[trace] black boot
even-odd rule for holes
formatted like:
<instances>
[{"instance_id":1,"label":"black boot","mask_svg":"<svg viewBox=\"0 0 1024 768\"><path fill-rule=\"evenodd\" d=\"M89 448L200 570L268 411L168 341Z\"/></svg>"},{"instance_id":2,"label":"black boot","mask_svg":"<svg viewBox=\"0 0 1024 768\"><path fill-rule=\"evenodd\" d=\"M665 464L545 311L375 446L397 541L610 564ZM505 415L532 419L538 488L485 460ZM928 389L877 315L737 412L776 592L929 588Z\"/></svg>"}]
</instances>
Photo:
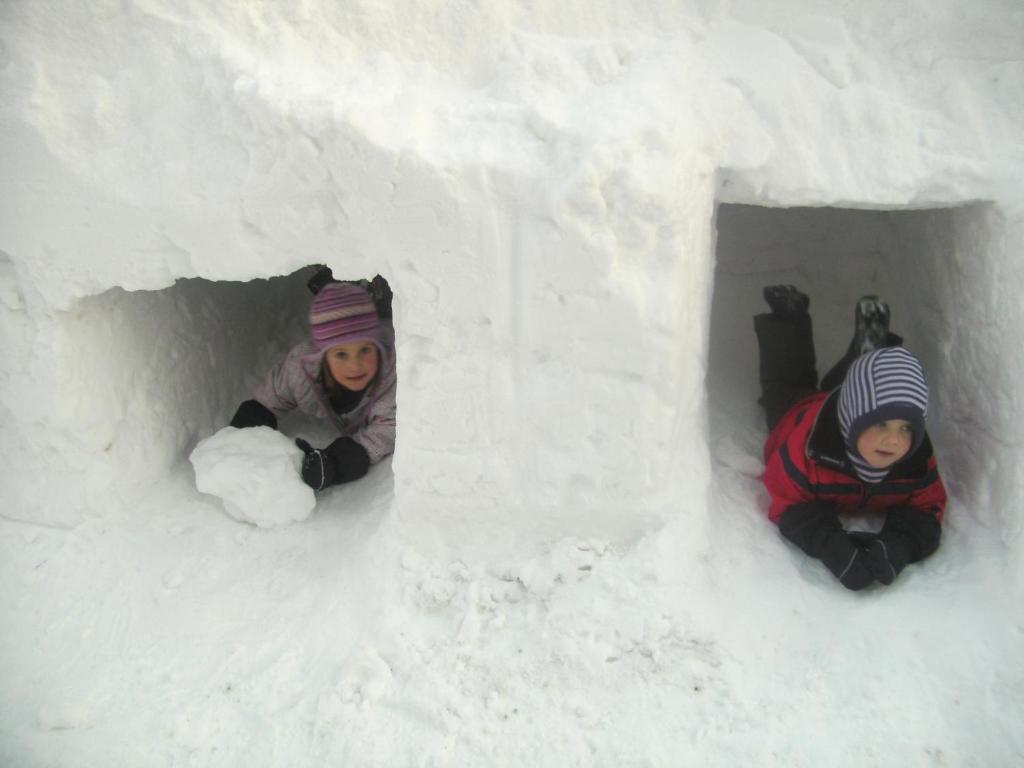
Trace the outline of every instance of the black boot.
<instances>
[{"instance_id":1,"label":"black boot","mask_svg":"<svg viewBox=\"0 0 1024 768\"><path fill-rule=\"evenodd\" d=\"M382 319L388 319L392 317L392 307L393 293L387 280L378 273L370 282L367 289L373 299L379 315Z\"/></svg>"},{"instance_id":2,"label":"black boot","mask_svg":"<svg viewBox=\"0 0 1024 768\"><path fill-rule=\"evenodd\" d=\"M337 282L334 278L330 267L323 265L317 265L317 270L311 278L307 282L307 286L312 294L317 295L323 287L331 283Z\"/></svg>"},{"instance_id":3,"label":"black boot","mask_svg":"<svg viewBox=\"0 0 1024 768\"><path fill-rule=\"evenodd\" d=\"M817 376L811 319L807 311L809 299L792 286L766 286L763 294L773 312L754 316L754 323L759 349L759 377L761 388L760 402L765 410L767 425L770 430L793 404L816 390Z\"/></svg>"},{"instance_id":4,"label":"black boot","mask_svg":"<svg viewBox=\"0 0 1024 768\"><path fill-rule=\"evenodd\" d=\"M763 288L763 295L773 314L784 319L792 319L808 313L809 305L809 297L801 292L792 285L774 285Z\"/></svg>"},{"instance_id":5,"label":"black boot","mask_svg":"<svg viewBox=\"0 0 1024 768\"><path fill-rule=\"evenodd\" d=\"M851 351L855 349L858 356L887 346L889 333L890 310L888 304L877 296L873 295L865 295L857 303L855 311L855 332L851 345Z\"/></svg>"},{"instance_id":6,"label":"black boot","mask_svg":"<svg viewBox=\"0 0 1024 768\"><path fill-rule=\"evenodd\" d=\"M821 391L829 391L841 385L848 369L855 360L862 355L880 348L902 346L903 338L889 330L890 311L887 303L874 295L864 295L857 303L855 309L855 332L845 355L822 377L820 387Z\"/></svg>"}]
</instances>

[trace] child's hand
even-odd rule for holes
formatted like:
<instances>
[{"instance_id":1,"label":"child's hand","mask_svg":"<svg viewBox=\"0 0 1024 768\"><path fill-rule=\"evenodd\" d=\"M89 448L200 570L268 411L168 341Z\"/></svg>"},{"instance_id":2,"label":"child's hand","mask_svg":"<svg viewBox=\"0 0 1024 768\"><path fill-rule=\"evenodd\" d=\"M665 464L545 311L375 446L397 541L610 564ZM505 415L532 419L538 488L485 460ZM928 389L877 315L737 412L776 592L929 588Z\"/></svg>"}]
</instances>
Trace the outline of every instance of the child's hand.
<instances>
[{"instance_id":1,"label":"child's hand","mask_svg":"<svg viewBox=\"0 0 1024 768\"><path fill-rule=\"evenodd\" d=\"M869 563L868 552L862 547L862 539L852 536L840 528L836 530L831 530L819 537L819 557L826 566L847 589L858 591L871 585L875 580L876 576Z\"/></svg>"},{"instance_id":2,"label":"child's hand","mask_svg":"<svg viewBox=\"0 0 1024 768\"><path fill-rule=\"evenodd\" d=\"M867 559L869 567L877 580L884 585L890 585L899 573L906 567L909 558L905 548L900 542L888 541L879 536L867 552Z\"/></svg>"},{"instance_id":3,"label":"child's hand","mask_svg":"<svg viewBox=\"0 0 1024 768\"><path fill-rule=\"evenodd\" d=\"M888 510L886 521L869 553L869 563L876 578L883 584L891 584L899 574L909 563L916 562L933 553L937 549L941 533L941 526L935 515L909 507L893 507Z\"/></svg>"},{"instance_id":4,"label":"child's hand","mask_svg":"<svg viewBox=\"0 0 1024 768\"><path fill-rule=\"evenodd\" d=\"M326 461L322 450L314 449L305 439L296 438L296 445L305 453L300 473L303 481L315 491L319 491L330 484L327 480L332 462Z\"/></svg>"},{"instance_id":5,"label":"child's hand","mask_svg":"<svg viewBox=\"0 0 1024 768\"><path fill-rule=\"evenodd\" d=\"M906 549L901 541L870 532L851 532L847 535L861 551L868 568L876 580L885 585L891 584L906 565L908 561Z\"/></svg>"},{"instance_id":6,"label":"child's hand","mask_svg":"<svg viewBox=\"0 0 1024 768\"><path fill-rule=\"evenodd\" d=\"M781 534L796 544L808 554L820 560L847 589L858 591L871 585L876 578L869 565L865 545L871 542L859 533L849 534L841 526L834 505L818 501L791 505L778 520Z\"/></svg>"},{"instance_id":7,"label":"child's hand","mask_svg":"<svg viewBox=\"0 0 1024 768\"><path fill-rule=\"evenodd\" d=\"M274 413L257 400L252 399L242 403L237 410L229 425L236 428L245 428L261 426L266 426L277 429L277 419Z\"/></svg>"},{"instance_id":8,"label":"child's hand","mask_svg":"<svg viewBox=\"0 0 1024 768\"><path fill-rule=\"evenodd\" d=\"M369 456L365 448L350 437L342 437L337 439L324 449L315 449L303 438L296 438L296 444L305 454L301 470L301 475L304 482L317 492L329 486L357 479L365 475L369 467Z\"/></svg>"}]
</instances>

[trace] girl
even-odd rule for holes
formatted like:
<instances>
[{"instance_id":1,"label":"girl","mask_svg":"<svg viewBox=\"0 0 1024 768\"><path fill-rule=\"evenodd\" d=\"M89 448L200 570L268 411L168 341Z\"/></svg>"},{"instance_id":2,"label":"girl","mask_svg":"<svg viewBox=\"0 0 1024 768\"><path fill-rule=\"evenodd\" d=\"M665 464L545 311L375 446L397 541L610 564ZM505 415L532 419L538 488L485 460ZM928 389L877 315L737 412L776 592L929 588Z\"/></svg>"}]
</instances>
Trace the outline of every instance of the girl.
<instances>
[{"instance_id":1,"label":"girl","mask_svg":"<svg viewBox=\"0 0 1024 768\"><path fill-rule=\"evenodd\" d=\"M333 425L341 436L321 450L300 439L295 441L305 454L301 472L303 480L317 492L331 485L355 480L366 474L369 467L394 451L396 427L396 383L394 337L390 319L390 291L379 275L372 285L383 284L383 299L376 304L368 292L355 284L334 282L310 288L318 291L310 308L311 339L294 347L265 377L254 392L254 398L241 403L229 425L236 427L268 426L277 429L277 414L297 409Z\"/></svg>"},{"instance_id":2,"label":"girl","mask_svg":"<svg viewBox=\"0 0 1024 768\"><path fill-rule=\"evenodd\" d=\"M877 581L889 585L908 564L924 559L938 548L947 496L925 427L929 391L920 361L900 345L902 338L888 331L889 309L875 296L866 296L857 303L855 336L844 358L825 376L818 390L808 298L791 286L769 286L763 292L772 312L754 317L760 352L761 403L765 408L770 434L764 448L765 466L764 482L771 497L769 516L786 538L825 564L846 588L859 591ZM884 516L884 523L878 533L847 533L839 520L840 513Z\"/></svg>"}]
</instances>

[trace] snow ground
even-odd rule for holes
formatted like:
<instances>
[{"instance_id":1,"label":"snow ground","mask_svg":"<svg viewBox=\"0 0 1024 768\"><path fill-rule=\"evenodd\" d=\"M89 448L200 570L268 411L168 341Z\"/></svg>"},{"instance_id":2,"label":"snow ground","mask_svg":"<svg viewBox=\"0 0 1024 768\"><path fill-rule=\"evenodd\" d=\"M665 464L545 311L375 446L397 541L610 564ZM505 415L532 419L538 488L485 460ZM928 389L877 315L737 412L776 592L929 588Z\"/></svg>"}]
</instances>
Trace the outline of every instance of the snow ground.
<instances>
[{"instance_id":1,"label":"snow ground","mask_svg":"<svg viewBox=\"0 0 1024 768\"><path fill-rule=\"evenodd\" d=\"M931 561L906 573L892 589L846 594L821 567L787 548L757 510L755 429L720 434L716 481L719 506L709 561L690 571L674 558L675 542L686 530L670 526L627 549L579 538L555 542L543 557L502 565L423 558L416 545L416 530L389 514L389 467L378 467L365 483L328 494L308 522L268 533L233 521L194 489L185 465L141 506L66 531L2 522L3 614L14 618L3 639L2 764L11 766L464 765L660 765L1011 766L1023 756L1021 605L1004 591L981 534L968 535L954 514L945 545Z\"/></svg>"}]
</instances>

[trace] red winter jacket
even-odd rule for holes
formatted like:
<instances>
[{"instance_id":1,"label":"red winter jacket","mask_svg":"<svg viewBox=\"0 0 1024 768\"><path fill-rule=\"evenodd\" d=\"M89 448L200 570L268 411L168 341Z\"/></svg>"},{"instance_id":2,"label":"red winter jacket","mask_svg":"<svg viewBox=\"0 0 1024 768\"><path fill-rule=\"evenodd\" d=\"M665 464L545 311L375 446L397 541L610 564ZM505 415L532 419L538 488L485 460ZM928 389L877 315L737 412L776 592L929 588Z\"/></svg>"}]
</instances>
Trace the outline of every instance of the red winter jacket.
<instances>
[{"instance_id":1,"label":"red winter jacket","mask_svg":"<svg viewBox=\"0 0 1024 768\"><path fill-rule=\"evenodd\" d=\"M771 432L764 448L765 465L764 482L771 497L769 517L774 523L790 505L814 501L832 501L839 513L875 513L894 506L908 506L934 514L941 521L948 496L938 471L928 434L913 455L894 466L880 483L866 483L860 480L846 455L837 415L838 389L830 393L817 393L802 400L789 410Z\"/></svg>"}]
</instances>

